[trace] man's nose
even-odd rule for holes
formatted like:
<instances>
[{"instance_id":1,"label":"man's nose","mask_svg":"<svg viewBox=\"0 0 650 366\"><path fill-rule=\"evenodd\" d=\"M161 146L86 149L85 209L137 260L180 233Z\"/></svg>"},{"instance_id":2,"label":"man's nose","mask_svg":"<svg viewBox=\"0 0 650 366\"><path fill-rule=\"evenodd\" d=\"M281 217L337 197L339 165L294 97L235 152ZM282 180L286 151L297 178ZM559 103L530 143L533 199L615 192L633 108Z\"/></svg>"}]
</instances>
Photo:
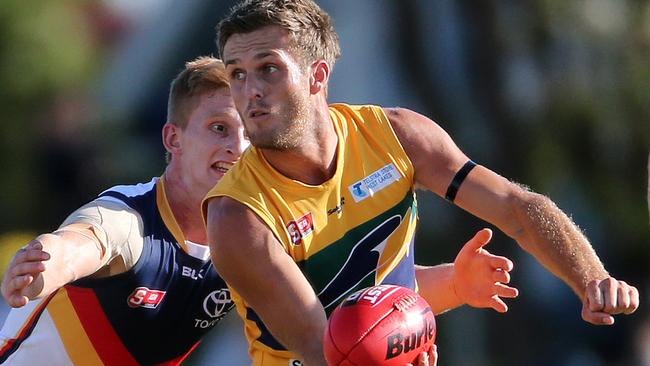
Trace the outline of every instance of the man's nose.
<instances>
[{"instance_id":1,"label":"man's nose","mask_svg":"<svg viewBox=\"0 0 650 366\"><path fill-rule=\"evenodd\" d=\"M245 92L247 97L252 100L257 100L262 98L263 94L263 87L261 82L256 78L252 76L246 77Z\"/></svg>"}]
</instances>

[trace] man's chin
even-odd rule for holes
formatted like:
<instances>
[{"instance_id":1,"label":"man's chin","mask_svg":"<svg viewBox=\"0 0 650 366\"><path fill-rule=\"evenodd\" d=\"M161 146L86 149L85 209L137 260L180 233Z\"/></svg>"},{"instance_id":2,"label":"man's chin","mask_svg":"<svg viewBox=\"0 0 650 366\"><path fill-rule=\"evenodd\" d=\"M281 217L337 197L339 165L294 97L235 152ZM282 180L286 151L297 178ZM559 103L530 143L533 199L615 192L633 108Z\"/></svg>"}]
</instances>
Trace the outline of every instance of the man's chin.
<instances>
[{"instance_id":1,"label":"man's chin","mask_svg":"<svg viewBox=\"0 0 650 366\"><path fill-rule=\"evenodd\" d=\"M225 172L219 170L213 169L211 171L210 179L207 180L203 183L211 187L215 185L222 179L225 174Z\"/></svg>"}]
</instances>

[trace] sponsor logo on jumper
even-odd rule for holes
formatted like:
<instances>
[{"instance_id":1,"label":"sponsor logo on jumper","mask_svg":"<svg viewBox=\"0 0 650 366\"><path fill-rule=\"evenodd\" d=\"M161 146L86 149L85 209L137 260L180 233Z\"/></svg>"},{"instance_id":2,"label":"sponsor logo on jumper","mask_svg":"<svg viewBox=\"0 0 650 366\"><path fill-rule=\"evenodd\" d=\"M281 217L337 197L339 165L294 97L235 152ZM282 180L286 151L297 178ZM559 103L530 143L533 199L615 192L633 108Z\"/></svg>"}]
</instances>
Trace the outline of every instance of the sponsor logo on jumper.
<instances>
[{"instance_id":1,"label":"sponsor logo on jumper","mask_svg":"<svg viewBox=\"0 0 650 366\"><path fill-rule=\"evenodd\" d=\"M357 203L371 196L395 182L401 178L401 175L393 163L389 163L389 164L365 177L361 180L349 186L349 189L354 199Z\"/></svg>"},{"instance_id":2,"label":"sponsor logo on jumper","mask_svg":"<svg viewBox=\"0 0 650 366\"><path fill-rule=\"evenodd\" d=\"M302 361L295 359L290 359L288 365L289 366L303 366L304 364L303 365Z\"/></svg>"},{"instance_id":3,"label":"sponsor logo on jumper","mask_svg":"<svg viewBox=\"0 0 650 366\"><path fill-rule=\"evenodd\" d=\"M314 228L313 220L311 212L309 212L303 216L299 219L290 221L286 226L290 236L291 240L294 245L299 245L303 239L309 235L313 232Z\"/></svg>"},{"instance_id":4,"label":"sponsor logo on jumper","mask_svg":"<svg viewBox=\"0 0 650 366\"><path fill-rule=\"evenodd\" d=\"M216 290L207 295L203 302L203 309L205 313L210 319L203 319L195 318L195 328L205 329L214 326L220 319L224 317L227 313L234 305L231 298L230 291L226 288L221 288L223 289Z\"/></svg>"},{"instance_id":5,"label":"sponsor logo on jumper","mask_svg":"<svg viewBox=\"0 0 650 366\"><path fill-rule=\"evenodd\" d=\"M328 208L327 214L328 216L333 214L335 213L339 214L338 213L342 212L342 207L345 203L345 197L341 197L339 205L333 208L329 209Z\"/></svg>"},{"instance_id":6,"label":"sponsor logo on jumper","mask_svg":"<svg viewBox=\"0 0 650 366\"><path fill-rule=\"evenodd\" d=\"M142 307L146 308L155 309L162 301L166 293L165 291L148 289L147 287L137 287L131 294L127 299L127 303L129 307L133 308Z\"/></svg>"},{"instance_id":7,"label":"sponsor logo on jumper","mask_svg":"<svg viewBox=\"0 0 650 366\"><path fill-rule=\"evenodd\" d=\"M184 266L182 268L182 276L187 277L188 277L194 280L203 279L204 277L204 269L197 270L190 267Z\"/></svg>"}]
</instances>

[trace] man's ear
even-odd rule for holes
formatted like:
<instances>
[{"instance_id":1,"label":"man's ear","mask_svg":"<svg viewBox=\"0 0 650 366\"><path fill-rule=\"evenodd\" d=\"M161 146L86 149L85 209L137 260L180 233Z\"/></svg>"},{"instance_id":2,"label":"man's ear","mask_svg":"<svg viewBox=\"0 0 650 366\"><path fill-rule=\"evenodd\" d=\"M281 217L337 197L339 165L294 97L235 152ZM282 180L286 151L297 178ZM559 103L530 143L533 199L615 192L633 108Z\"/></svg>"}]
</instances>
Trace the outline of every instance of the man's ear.
<instances>
[{"instance_id":1,"label":"man's ear","mask_svg":"<svg viewBox=\"0 0 650 366\"><path fill-rule=\"evenodd\" d=\"M162 132L162 136L163 144L168 153L172 155L179 155L182 150L180 139L181 128L178 126L167 121L163 127Z\"/></svg>"},{"instance_id":2,"label":"man's ear","mask_svg":"<svg viewBox=\"0 0 650 366\"><path fill-rule=\"evenodd\" d=\"M323 91L327 94L327 87L329 79L330 73L330 67L326 61L322 60L318 60L313 63L311 67L310 84L310 92L312 95Z\"/></svg>"}]
</instances>

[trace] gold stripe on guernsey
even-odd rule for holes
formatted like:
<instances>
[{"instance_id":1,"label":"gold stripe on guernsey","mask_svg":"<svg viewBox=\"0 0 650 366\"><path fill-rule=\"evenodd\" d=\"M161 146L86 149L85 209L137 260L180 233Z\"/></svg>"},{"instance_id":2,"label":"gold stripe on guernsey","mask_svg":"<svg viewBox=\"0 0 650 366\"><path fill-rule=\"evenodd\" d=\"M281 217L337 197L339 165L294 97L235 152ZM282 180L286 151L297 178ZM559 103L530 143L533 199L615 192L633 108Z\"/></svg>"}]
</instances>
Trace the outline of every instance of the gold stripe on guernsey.
<instances>
[{"instance_id":1,"label":"gold stripe on guernsey","mask_svg":"<svg viewBox=\"0 0 650 366\"><path fill-rule=\"evenodd\" d=\"M86 334L69 298L65 288L61 288L50 302L48 306L48 311L55 324L69 357L75 365L103 365L101 360L94 347Z\"/></svg>"},{"instance_id":2,"label":"gold stripe on guernsey","mask_svg":"<svg viewBox=\"0 0 650 366\"><path fill-rule=\"evenodd\" d=\"M160 177L156 186L156 197L157 205L163 221L181 247L186 253L188 250L183 233L178 224L174 216L166 196L165 189L165 182L164 175Z\"/></svg>"}]
</instances>

